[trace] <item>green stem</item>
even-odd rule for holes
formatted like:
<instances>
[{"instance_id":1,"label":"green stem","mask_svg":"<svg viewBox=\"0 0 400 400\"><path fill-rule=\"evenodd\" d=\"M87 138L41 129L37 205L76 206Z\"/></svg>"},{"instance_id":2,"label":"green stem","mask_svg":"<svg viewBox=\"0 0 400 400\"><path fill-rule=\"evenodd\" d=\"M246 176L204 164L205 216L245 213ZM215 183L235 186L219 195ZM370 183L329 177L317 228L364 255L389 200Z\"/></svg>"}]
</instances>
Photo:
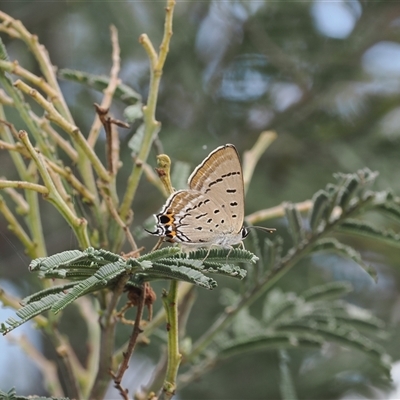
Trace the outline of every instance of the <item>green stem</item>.
<instances>
[{"instance_id":1,"label":"green stem","mask_svg":"<svg viewBox=\"0 0 400 400\"><path fill-rule=\"evenodd\" d=\"M47 118L59 126L70 135L78 153L78 166L85 185L94 196L94 214L99 227L100 231L104 231L104 217L101 213L97 187L94 176L93 169L95 170L100 179L104 182L109 182L112 178L90 145L77 127L62 116L56 109L52 103L48 101L37 91L18 79L13 85L34 99L43 109L47 111Z\"/></svg>"},{"instance_id":2,"label":"green stem","mask_svg":"<svg viewBox=\"0 0 400 400\"><path fill-rule=\"evenodd\" d=\"M26 200L29 205L28 211L26 215L26 221L29 228L33 244L33 246L26 248L32 258L43 257L47 255L41 219L37 192L28 189L24 191ZM28 183L32 179L26 167L21 154L11 151L9 153L19 174L20 179ZM8 128L3 125L0 132L2 138L9 143L15 144L14 138ZM6 85L11 95L15 95L17 100L20 102L20 97L16 95L15 90L4 75L0 73L0 82ZM0 107L0 118L6 121L6 117L2 107ZM23 104L18 102L20 109L23 109ZM21 236L20 239L26 239ZM26 245L29 243L25 240Z\"/></svg>"},{"instance_id":3,"label":"green stem","mask_svg":"<svg viewBox=\"0 0 400 400\"><path fill-rule=\"evenodd\" d=\"M44 195L48 195L48 190L45 186L25 181L18 181L0 180L0 189L9 188L16 188L30 190L40 193Z\"/></svg>"},{"instance_id":4,"label":"green stem","mask_svg":"<svg viewBox=\"0 0 400 400\"><path fill-rule=\"evenodd\" d=\"M2 70L0 73L0 83L8 94L12 99L15 107L18 113L35 139L41 151L50 159L54 158L52 153L50 149L52 148L47 142L38 125L31 116L30 113L31 111L29 105L24 101L23 97L16 87L14 87L12 83L4 73Z\"/></svg>"},{"instance_id":5,"label":"green stem","mask_svg":"<svg viewBox=\"0 0 400 400\"><path fill-rule=\"evenodd\" d=\"M96 172L103 181L109 182L111 178L108 172L86 140L78 128L65 119L55 108L53 104L45 99L40 93L20 80L17 80L13 85L34 99L48 114L47 118L59 126L72 137L79 147L84 152L84 156L89 160Z\"/></svg>"},{"instance_id":6,"label":"green stem","mask_svg":"<svg viewBox=\"0 0 400 400\"><path fill-rule=\"evenodd\" d=\"M20 131L19 136L21 141L30 153L32 159L35 163L46 187L49 193L46 196L47 200L54 204L57 209L73 229L81 247L82 248L86 248L90 246L90 242L87 233L87 221L76 216L65 202L57 190L46 167L46 165L41 154L36 151L29 140L28 135L25 131Z\"/></svg>"},{"instance_id":7,"label":"green stem","mask_svg":"<svg viewBox=\"0 0 400 400\"><path fill-rule=\"evenodd\" d=\"M248 187L251 181L253 174L255 168L260 158L264 153L265 151L277 137L277 134L273 131L263 131L259 136L256 142L252 148L244 153L243 158L243 179L244 183L245 193L247 193Z\"/></svg>"},{"instance_id":8,"label":"green stem","mask_svg":"<svg viewBox=\"0 0 400 400\"><path fill-rule=\"evenodd\" d=\"M167 295L164 294L163 299L163 303L166 314L167 321L168 341L168 359L167 370L163 386L162 392L158 398L161 400L171 399L175 393L177 376L182 357L179 351L179 340L178 317L178 281L173 280L170 285L170 289Z\"/></svg>"},{"instance_id":9,"label":"green stem","mask_svg":"<svg viewBox=\"0 0 400 400\"><path fill-rule=\"evenodd\" d=\"M29 175L26 168L22 155L15 151L9 151L10 156L12 159L21 180L26 181L28 180ZM8 143L15 145L15 141L10 131L10 128L5 126L4 124L1 124L0 129L0 136ZM0 119L4 121L7 120L4 110L2 106L0 106ZM1 73L0 75L0 82L1 80Z\"/></svg>"},{"instance_id":10,"label":"green stem","mask_svg":"<svg viewBox=\"0 0 400 400\"><path fill-rule=\"evenodd\" d=\"M8 228L13 232L24 246L26 253L32 258L36 258L37 254L36 253L36 248L35 244L28 235L19 223L12 212L7 206L2 196L0 196L0 211L3 215L9 224Z\"/></svg>"},{"instance_id":11,"label":"green stem","mask_svg":"<svg viewBox=\"0 0 400 400\"><path fill-rule=\"evenodd\" d=\"M0 70L3 70L15 75L17 75L25 79L31 83L38 87L45 92L48 97L55 99L58 97L58 92L51 87L43 78L36 75L20 66L17 61L12 62L0 59Z\"/></svg>"},{"instance_id":12,"label":"green stem","mask_svg":"<svg viewBox=\"0 0 400 400\"><path fill-rule=\"evenodd\" d=\"M79 302L76 302L79 311L86 325L87 333L86 346L88 352L86 362L86 370L87 376L84 383L82 385L83 398L89 398L89 393L94 384L100 359L100 348L101 343L100 328L98 322L98 316L97 309L93 307L92 299L85 297L81 297Z\"/></svg>"},{"instance_id":13,"label":"green stem","mask_svg":"<svg viewBox=\"0 0 400 400\"><path fill-rule=\"evenodd\" d=\"M35 244L35 258L47 256L47 252L45 242L39 204L38 196L37 192L30 190L25 190L25 196L27 201L29 205L29 209L27 217L27 222L30 230L31 236Z\"/></svg>"}]
</instances>

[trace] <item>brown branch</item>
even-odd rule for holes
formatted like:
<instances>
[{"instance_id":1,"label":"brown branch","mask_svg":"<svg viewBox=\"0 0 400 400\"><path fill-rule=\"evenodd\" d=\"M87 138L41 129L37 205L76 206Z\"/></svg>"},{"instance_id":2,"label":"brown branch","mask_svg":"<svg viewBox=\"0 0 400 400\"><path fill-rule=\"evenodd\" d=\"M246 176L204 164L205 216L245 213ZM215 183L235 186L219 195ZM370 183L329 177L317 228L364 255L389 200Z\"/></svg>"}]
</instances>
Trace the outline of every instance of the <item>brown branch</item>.
<instances>
[{"instance_id":1,"label":"brown branch","mask_svg":"<svg viewBox=\"0 0 400 400\"><path fill-rule=\"evenodd\" d=\"M110 377L110 371L112 363L112 356L115 340L115 332L116 320L114 316L115 309L122 294L126 283L129 279L129 274L124 275L126 276L121 277L113 292L110 300L100 319L101 334L100 341L100 353L97 373L94 384L88 397L91 399L99 399L103 398L108 386Z\"/></svg>"},{"instance_id":2,"label":"brown branch","mask_svg":"<svg viewBox=\"0 0 400 400\"><path fill-rule=\"evenodd\" d=\"M142 287L142 291L137 307L137 311L134 328L131 335L126 352L124 353L124 357L122 362L116 375L113 376L114 380L115 386L119 391L121 395L124 399L128 400L128 390L123 388L121 384L122 379L125 372L128 369L131 356L137 342L137 339L140 333L142 333L142 329L140 328L140 324L142 317L145 303L145 299L147 290L147 282Z\"/></svg>"},{"instance_id":3,"label":"brown branch","mask_svg":"<svg viewBox=\"0 0 400 400\"><path fill-rule=\"evenodd\" d=\"M101 106L94 102L95 109L98 116L104 128L106 135L106 154L108 170L111 175L115 174L118 168L119 156L119 138L118 133L115 128L114 125L125 128L129 128L129 124L119 120L112 118L109 114L109 109Z\"/></svg>"},{"instance_id":4,"label":"brown branch","mask_svg":"<svg viewBox=\"0 0 400 400\"><path fill-rule=\"evenodd\" d=\"M120 49L118 39L118 32L115 26L111 25L110 27L112 47L112 67L110 73L110 78L109 83L107 87L104 91L104 96L100 106L105 109L109 109L116 89L120 81L118 76L120 69ZM88 142L89 146L94 147L98 137L101 125L100 118L96 117L96 118L89 133L88 138Z\"/></svg>"},{"instance_id":5,"label":"brown branch","mask_svg":"<svg viewBox=\"0 0 400 400\"><path fill-rule=\"evenodd\" d=\"M72 359L77 359L72 348L68 344L65 339L60 333L53 323L50 323L46 328L45 332L47 333L56 351L57 355L59 359L59 365L61 370L61 374L63 377L66 384L66 395L72 398L81 398L81 394L80 387L78 382L78 378L79 372L76 366Z\"/></svg>"}]
</instances>

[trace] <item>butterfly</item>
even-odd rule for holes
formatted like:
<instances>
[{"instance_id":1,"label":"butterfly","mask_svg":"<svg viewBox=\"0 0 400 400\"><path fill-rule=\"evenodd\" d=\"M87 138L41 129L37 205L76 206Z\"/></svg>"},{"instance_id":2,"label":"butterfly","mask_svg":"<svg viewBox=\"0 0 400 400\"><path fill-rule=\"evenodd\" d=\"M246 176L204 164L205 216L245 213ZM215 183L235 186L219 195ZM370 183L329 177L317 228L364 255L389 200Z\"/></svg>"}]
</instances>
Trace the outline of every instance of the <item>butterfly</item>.
<instances>
[{"instance_id":1,"label":"butterfly","mask_svg":"<svg viewBox=\"0 0 400 400\"><path fill-rule=\"evenodd\" d=\"M164 238L170 242L177 243L190 248L209 248L216 246L230 249L234 245L242 243L243 239L248 235L248 230L243 226L244 220L244 191L243 174L238 153L234 145L227 144L217 148L209 154L199 166L193 171L188 180L189 189L179 190L171 194L159 213L154 215L156 220L156 231L150 233Z\"/></svg>"}]
</instances>

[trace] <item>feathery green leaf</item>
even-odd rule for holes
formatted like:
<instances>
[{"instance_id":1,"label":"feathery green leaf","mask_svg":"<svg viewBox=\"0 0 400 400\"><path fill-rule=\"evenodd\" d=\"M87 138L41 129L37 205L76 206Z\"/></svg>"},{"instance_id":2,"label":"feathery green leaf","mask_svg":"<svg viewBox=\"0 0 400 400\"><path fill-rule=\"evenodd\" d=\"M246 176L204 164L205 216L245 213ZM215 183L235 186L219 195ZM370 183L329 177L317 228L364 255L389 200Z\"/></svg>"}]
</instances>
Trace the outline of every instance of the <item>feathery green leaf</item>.
<instances>
[{"instance_id":1,"label":"feathery green leaf","mask_svg":"<svg viewBox=\"0 0 400 400\"><path fill-rule=\"evenodd\" d=\"M175 247L169 246L144 255L139 257L136 259L128 259L128 264L137 262L139 263L142 261L147 260L152 261L164 258L176 256L174 255L181 253L182 251L179 247Z\"/></svg>"},{"instance_id":2,"label":"feathery green leaf","mask_svg":"<svg viewBox=\"0 0 400 400\"><path fill-rule=\"evenodd\" d=\"M3 400L70 400L69 398L63 397L49 397L35 396L31 396L25 397L27 396L17 396L15 388L11 388L7 393L1 390L0 391L0 399Z\"/></svg>"},{"instance_id":3,"label":"feathery green leaf","mask_svg":"<svg viewBox=\"0 0 400 400\"><path fill-rule=\"evenodd\" d=\"M44 297L45 297L51 294L56 294L67 290L71 288L77 284L77 282L69 282L71 283L66 283L50 287L35 293L31 295L24 298L21 302L24 305L28 304L32 302L38 301Z\"/></svg>"},{"instance_id":4,"label":"feathery green leaf","mask_svg":"<svg viewBox=\"0 0 400 400\"><path fill-rule=\"evenodd\" d=\"M358 264L376 283L378 278L377 272L374 267L365 263L362 258L359 252L355 250L350 246L345 245L341 243L337 240L333 238L324 238L326 239L321 239L314 244L313 251L316 252L325 251L334 252L352 260Z\"/></svg>"},{"instance_id":5,"label":"feathery green leaf","mask_svg":"<svg viewBox=\"0 0 400 400\"><path fill-rule=\"evenodd\" d=\"M211 289L216 288L217 284L215 280L204 275L204 274L197 270L183 266L167 265L157 261L153 263L153 268L148 270L144 273L136 274L139 276L145 281L149 280L160 279L173 279L180 280L192 283L196 285L207 289Z\"/></svg>"},{"instance_id":6,"label":"feathery green leaf","mask_svg":"<svg viewBox=\"0 0 400 400\"><path fill-rule=\"evenodd\" d=\"M128 147L132 150L133 154L138 154L140 150L144 136L145 130L145 125L141 124L136 131L129 141L128 143Z\"/></svg>"},{"instance_id":7,"label":"feathery green leaf","mask_svg":"<svg viewBox=\"0 0 400 400\"><path fill-rule=\"evenodd\" d=\"M143 110L142 112L143 104L139 102L138 103L131 105L127 106L123 111L123 115L127 123L131 124L137 120L141 119L143 116Z\"/></svg>"},{"instance_id":8,"label":"feathery green leaf","mask_svg":"<svg viewBox=\"0 0 400 400\"><path fill-rule=\"evenodd\" d=\"M344 232L368 237L373 239L377 239L392 245L396 246L400 246L400 236L392 231L384 230L380 229L369 223L363 221L351 219L347 219L338 225L338 230Z\"/></svg>"},{"instance_id":9,"label":"feathery green leaf","mask_svg":"<svg viewBox=\"0 0 400 400\"><path fill-rule=\"evenodd\" d=\"M55 302L59 300L63 296L60 294L51 294L37 301L32 302L26 305L17 311L16 314L21 320L16 320L12 317L8 318L6 322L9 326L5 330L3 325L1 331L4 335L5 334L16 328L34 317L39 314L50 309Z\"/></svg>"},{"instance_id":10,"label":"feathery green leaf","mask_svg":"<svg viewBox=\"0 0 400 400\"><path fill-rule=\"evenodd\" d=\"M313 206L310 211L309 217L309 221L312 232L316 232L322 222L326 222L326 219L329 217L328 212L331 202L331 196L327 192L323 190L319 190L319 191L315 193L312 199Z\"/></svg>"},{"instance_id":11,"label":"feathery green leaf","mask_svg":"<svg viewBox=\"0 0 400 400\"><path fill-rule=\"evenodd\" d=\"M126 265L120 261L108 264L103 266L92 276L80 282L72 288L72 290L62 296L59 300L55 302L51 309L56 314L78 298L84 295L108 286L111 284L114 279L126 272Z\"/></svg>"},{"instance_id":12,"label":"feathery green leaf","mask_svg":"<svg viewBox=\"0 0 400 400\"><path fill-rule=\"evenodd\" d=\"M0 39L0 59L5 61L9 61L9 57L7 51L1 38Z\"/></svg>"},{"instance_id":13,"label":"feathery green leaf","mask_svg":"<svg viewBox=\"0 0 400 400\"><path fill-rule=\"evenodd\" d=\"M291 323L286 326L284 325L279 326L278 330L283 331L307 333L311 333L319 335L328 341L333 341L354 349L360 350L365 354L367 354L375 359L384 372L388 375L390 374L390 363L387 354L382 346L362 335L355 329L348 325L342 324L339 326L330 326L329 324L319 323L312 321L308 323Z\"/></svg>"},{"instance_id":14,"label":"feathery green leaf","mask_svg":"<svg viewBox=\"0 0 400 400\"><path fill-rule=\"evenodd\" d=\"M83 84L96 90L102 93L109 85L110 77L106 76L95 75L81 71L74 70L68 69L62 69L58 71L58 75L60 78L72 81ZM120 100L126 104L135 104L142 101L141 95L125 84L119 83L114 94L114 98L116 98Z\"/></svg>"},{"instance_id":15,"label":"feathery green leaf","mask_svg":"<svg viewBox=\"0 0 400 400\"><path fill-rule=\"evenodd\" d=\"M339 191L337 200L339 205L343 210L347 210L348 206L353 198L357 192L361 183L360 178L355 174L351 174L346 178L344 183L341 187Z\"/></svg>"},{"instance_id":16,"label":"feathery green leaf","mask_svg":"<svg viewBox=\"0 0 400 400\"><path fill-rule=\"evenodd\" d=\"M324 301L328 301L339 298L339 297L351 292L352 288L351 284L347 282L331 282L321 285L315 286L303 292L301 296L305 301L310 302Z\"/></svg>"},{"instance_id":17,"label":"feathery green leaf","mask_svg":"<svg viewBox=\"0 0 400 400\"><path fill-rule=\"evenodd\" d=\"M72 262L81 260L86 258L87 256L85 253L79 250L70 250L58 253L48 257L43 257L32 260L29 266L30 271L42 270L46 270L58 267L61 265L68 264Z\"/></svg>"},{"instance_id":18,"label":"feathery green leaf","mask_svg":"<svg viewBox=\"0 0 400 400\"><path fill-rule=\"evenodd\" d=\"M388 202L381 204L374 207L375 210L381 212L386 215L393 220L397 222L400 222L400 205L399 205L394 202Z\"/></svg>"},{"instance_id":19,"label":"feathery green leaf","mask_svg":"<svg viewBox=\"0 0 400 400\"><path fill-rule=\"evenodd\" d=\"M201 249L187 253L178 254L173 257L178 258L184 258L206 260L210 262L231 263L249 262L253 263L257 262L258 258L252 253L246 250L241 249L237 248L227 249L222 248L214 249L209 249L211 250L201 248Z\"/></svg>"},{"instance_id":20,"label":"feathery green leaf","mask_svg":"<svg viewBox=\"0 0 400 400\"><path fill-rule=\"evenodd\" d=\"M274 350L288 348L298 347L300 346L318 348L322 346L324 342L323 338L321 336L309 333L295 333L273 332L271 333L265 333L264 335L244 340L234 340L227 342L219 354L223 357L230 357L237 354L243 354L243 352L250 352L266 350Z\"/></svg>"},{"instance_id":21,"label":"feathery green leaf","mask_svg":"<svg viewBox=\"0 0 400 400\"><path fill-rule=\"evenodd\" d=\"M289 313L291 313L300 302L303 303L303 300L298 298L294 293L284 293L279 289L274 289L269 293L265 299L263 307L263 319L268 327L272 327L277 323Z\"/></svg>"},{"instance_id":22,"label":"feathery green leaf","mask_svg":"<svg viewBox=\"0 0 400 400\"><path fill-rule=\"evenodd\" d=\"M300 242L304 240L305 234L302 219L300 213L294 205L290 203L285 203L284 208L285 214L288 221L289 227L289 231L293 240L295 248Z\"/></svg>"}]
</instances>

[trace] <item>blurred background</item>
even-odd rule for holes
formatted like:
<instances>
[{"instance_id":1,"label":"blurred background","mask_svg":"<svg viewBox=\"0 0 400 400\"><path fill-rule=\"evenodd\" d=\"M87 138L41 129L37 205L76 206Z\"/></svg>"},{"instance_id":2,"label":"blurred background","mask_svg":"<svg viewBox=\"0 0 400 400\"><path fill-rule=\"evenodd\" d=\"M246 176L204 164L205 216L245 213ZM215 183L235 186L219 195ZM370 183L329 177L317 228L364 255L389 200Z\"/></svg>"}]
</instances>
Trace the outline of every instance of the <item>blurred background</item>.
<instances>
[{"instance_id":1,"label":"blurred background","mask_svg":"<svg viewBox=\"0 0 400 400\"><path fill-rule=\"evenodd\" d=\"M246 213L278 205L284 201L299 202L307 199L333 179L334 172L354 172L363 166L380 172L375 189L392 188L395 195L400 193L400 6L398 2L373 1L309 1L281 2L232 0L222 1L178 1L175 10L172 42L163 75L156 118L162 122L160 140L173 161L189 162L193 169L213 148L226 143L234 143L241 154L253 145L261 131L272 129L279 135L258 164L246 198ZM110 23L118 28L121 50L121 79L146 98L149 80L148 58L138 41L140 33L147 33L157 49L162 37L165 3L157 1L135 1L117 2L105 1L2 2L1 9L23 23L49 51L52 62L59 68L69 68L97 74L109 74L111 63ZM387 323L390 339L384 344L395 363L399 358L400 282L398 250L371 241L359 240L351 242L378 271L379 279L377 284L353 264L334 257L312 258L290 272L278 285L284 290L299 292L313 285L332 280L349 280L355 288L346 300L370 310ZM392 388L379 380L366 362L340 348L329 348L329 363L320 352L302 350L290 352L293 376L299 397L317 399L400 398L400 368L394 368ZM279 398L279 382L277 372L277 355L271 351L234 359L228 364L223 364L194 384L179 392L179 399L246 399ZM28 259L0 216L0 279L21 297L33 293L37 279L27 273ZM100 102L101 94L74 83L62 81L62 88L77 125L87 134L94 117L93 102ZM189 334L196 338L211 324L221 307L219 303L220 288L210 293L199 292L189 325ZM25 365L7 338L0 338L0 354L7 349L15 365L7 371L0 366L0 388L6 390L17 384L19 394L44 394L36 371L25 375L26 388L21 389L19 377L14 383L10 370ZM76 243L70 230L49 204L43 204L49 254L75 247ZM164 200L157 190L143 179L134 206L136 227L162 206ZM11 59L38 74L37 65L21 43L2 35ZM142 350L143 358L138 361L137 384L151 369L161 346L156 337L150 346ZM134 130L121 131L124 167L120 172L120 184L124 183L131 168L131 157L126 145ZM77 325L71 333L67 326L74 319L73 311L67 311L63 320L72 344L85 348ZM7 178L14 180L12 162L3 151L0 155L0 169L7 172ZM124 105L114 101L111 113L122 120ZM268 226L277 227L284 237L284 221L268 221ZM390 227L390 222L372 214L371 221ZM37 333L36 346L46 348L46 341ZM145 238L142 243L149 249L153 241ZM148 161L155 166L155 152ZM0 321L8 317L1 309ZM235 288L235 284L227 280L225 284ZM13 335L20 335L23 329L17 329ZM105 146L99 141L99 153Z\"/></svg>"}]
</instances>

